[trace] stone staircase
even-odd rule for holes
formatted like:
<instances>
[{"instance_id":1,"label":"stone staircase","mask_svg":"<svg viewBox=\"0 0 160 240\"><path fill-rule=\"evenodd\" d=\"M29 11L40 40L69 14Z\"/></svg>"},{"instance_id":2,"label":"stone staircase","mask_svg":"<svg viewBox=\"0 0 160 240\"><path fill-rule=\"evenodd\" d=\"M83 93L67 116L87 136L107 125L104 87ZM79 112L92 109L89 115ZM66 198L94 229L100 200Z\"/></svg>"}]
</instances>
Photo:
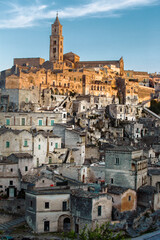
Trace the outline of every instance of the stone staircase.
<instances>
[{"instance_id":1,"label":"stone staircase","mask_svg":"<svg viewBox=\"0 0 160 240\"><path fill-rule=\"evenodd\" d=\"M17 218L13 220L7 222L3 224L0 224L0 230L7 230L12 228L16 226L25 222L25 217L19 217L21 218Z\"/></svg>"}]
</instances>

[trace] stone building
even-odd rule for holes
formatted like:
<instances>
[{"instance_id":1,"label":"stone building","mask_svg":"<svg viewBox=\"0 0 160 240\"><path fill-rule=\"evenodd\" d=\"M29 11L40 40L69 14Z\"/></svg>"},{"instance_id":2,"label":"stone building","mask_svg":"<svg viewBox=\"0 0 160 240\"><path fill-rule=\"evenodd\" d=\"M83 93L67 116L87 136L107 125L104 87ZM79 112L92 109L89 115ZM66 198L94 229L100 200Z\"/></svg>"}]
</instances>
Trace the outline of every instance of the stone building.
<instances>
[{"instance_id":1,"label":"stone building","mask_svg":"<svg viewBox=\"0 0 160 240\"><path fill-rule=\"evenodd\" d=\"M160 194L159 189L156 189L156 187L145 185L147 186L143 186L138 189L137 194L137 205L143 207L151 209L155 211L159 209L160 209Z\"/></svg>"},{"instance_id":2,"label":"stone building","mask_svg":"<svg viewBox=\"0 0 160 240\"><path fill-rule=\"evenodd\" d=\"M77 165L81 165L84 163L85 157L85 136L86 136L85 132L80 131L76 129L74 129L74 127L63 124L54 124L53 128L54 134L62 138L62 146L67 148L72 149L72 154L74 161Z\"/></svg>"},{"instance_id":3,"label":"stone building","mask_svg":"<svg viewBox=\"0 0 160 240\"><path fill-rule=\"evenodd\" d=\"M21 130L1 129L0 134L0 151L1 155L6 156L8 156L13 153L15 154L20 153L27 153L32 155L33 157L33 165L36 166L40 166L43 164L48 164L50 161L50 153L54 152L55 150L56 149L61 148L61 138L57 136L56 137L53 133L41 131L37 132L30 132L26 130Z\"/></svg>"},{"instance_id":4,"label":"stone building","mask_svg":"<svg viewBox=\"0 0 160 240\"><path fill-rule=\"evenodd\" d=\"M81 189L75 190L71 190L67 187L61 187L48 188L42 189L38 189L27 191L26 196L26 212L25 217L28 224L34 232L38 233L49 232L63 232L73 230L79 233L87 223L87 227L96 227L96 224L101 224L111 220L112 204L112 197L105 193L100 194L88 192Z\"/></svg>"},{"instance_id":5,"label":"stone building","mask_svg":"<svg viewBox=\"0 0 160 240\"><path fill-rule=\"evenodd\" d=\"M107 193L112 196L113 200L113 207L115 207L119 212L132 211L136 210L137 206L137 200L136 191L127 188L111 185L110 184L107 188Z\"/></svg>"},{"instance_id":6,"label":"stone building","mask_svg":"<svg viewBox=\"0 0 160 240\"><path fill-rule=\"evenodd\" d=\"M12 197L16 196L18 190L19 192L21 188L20 183L22 177L28 174L32 170L33 166L33 156L27 153L15 153L17 154L12 154L7 157L1 157L0 164L0 181L1 185L0 186L0 190L2 194L6 194L7 192L5 191L9 191L8 194L11 198L12 195Z\"/></svg>"},{"instance_id":7,"label":"stone building","mask_svg":"<svg viewBox=\"0 0 160 240\"><path fill-rule=\"evenodd\" d=\"M145 129L143 128L143 124L136 122L131 123L125 124L125 131L128 135L130 138L135 139L141 139L145 134Z\"/></svg>"},{"instance_id":8,"label":"stone building","mask_svg":"<svg viewBox=\"0 0 160 240\"><path fill-rule=\"evenodd\" d=\"M73 219L74 223L73 230L78 233L82 229L87 225L88 228L92 228L94 229L97 225L98 224L100 225L107 222L111 221L112 205L112 199L110 195L105 193L97 194L99 193L88 192L81 190L73 190L71 196L71 212Z\"/></svg>"},{"instance_id":9,"label":"stone building","mask_svg":"<svg viewBox=\"0 0 160 240\"><path fill-rule=\"evenodd\" d=\"M66 111L62 111L57 111L53 112L49 111L37 112L2 112L0 115L0 125L3 126L9 127L13 129L22 130L26 129L27 130L34 129L36 128L38 130L52 130L55 123L66 123L67 118L67 114Z\"/></svg>"},{"instance_id":10,"label":"stone building","mask_svg":"<svg viewBox=\"0 0 160 240\"><path fill-rule=\"evenodd\" d=\"M37 233L50 232L60 232L68 230L71 230L72 224L72 217L70 211L70 190L62 187L54 187L54 189L48 188L50 189L38 189L26 192L26 213L25 215L26 221L33 231Z\"/></svg>"},{"instance_id":11,"label":"stone building","mask_svg":"<svg viewBox=\"0 0 160 240\"><path fill-rule=\"evenodd\" d=\"M130 188L136 190L140 187L147 184L147 167L148 159L146 159L143 155L143 151L142 149L138 149L130 146L115 146L111 145L110 147L106 148L105 153L105 173L106 183L109 184L124 187Z\"/></svg>"},{"instance_id":12,"label":"stone building","mask_svg":"<svg viewBox=\"0 0 160 240\"><path fill-rule=\"evenodd\" d=\"M112 118L117 119L124 121L124 120L131 121L135 121L137 117L140 117L141 115L142 109L141 109L136 106L130 105L126 105L118 104L120 105L114 104L110 104L109 107L109 113Z\"/></svg>"}]
</instances>

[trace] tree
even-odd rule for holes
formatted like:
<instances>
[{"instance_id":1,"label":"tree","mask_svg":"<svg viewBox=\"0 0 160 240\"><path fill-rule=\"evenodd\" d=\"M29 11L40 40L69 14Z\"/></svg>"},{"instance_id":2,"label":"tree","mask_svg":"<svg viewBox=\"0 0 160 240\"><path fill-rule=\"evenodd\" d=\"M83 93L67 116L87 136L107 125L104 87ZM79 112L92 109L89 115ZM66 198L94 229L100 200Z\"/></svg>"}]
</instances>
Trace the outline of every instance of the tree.
<instances>
[{"instance_id":1,"label":"tree","mask_svg":"<svg viewBox=\"0 0 160 240\"><path fill-rule=\"evenodd\" d=\"M115 232L110 228L110 224L109 223L105 223L105 224L100 225L102 226L97 225L95 229L88 229L87 226L81 231L79 235L75 234L75 232L68 233L66 237L68 238L66 239L70 239L89 240L121 240L119 239L123 240L124 238L122 232Z\"/></svg>"}]
</instances>

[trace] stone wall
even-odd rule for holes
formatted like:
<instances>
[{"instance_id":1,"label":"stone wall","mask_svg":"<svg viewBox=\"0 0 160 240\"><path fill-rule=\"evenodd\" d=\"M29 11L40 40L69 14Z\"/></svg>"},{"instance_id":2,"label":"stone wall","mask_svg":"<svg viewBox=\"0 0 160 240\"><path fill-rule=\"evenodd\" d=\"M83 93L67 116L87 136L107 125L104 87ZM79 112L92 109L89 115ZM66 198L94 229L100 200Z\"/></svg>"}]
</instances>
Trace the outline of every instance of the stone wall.
<instances>
[{"instance_id":1,"label":"stone wall","mask_svg":"<svg viewBox=\"0 0 160 240\"><path fill-rule=\"evenodd\" d=\"M4 211L14 214L23 214L24 216L25 210L25 203L24 199L20 199L8 200L4 199L6 200L0 200L0 209L2 209Z\"/></svg>"},{"instance_id":2,"label":"stone wall","mask_svg":"<svg viewBox=\"0 0 160 240\"><path fill-rule=\"evenodd\" d=\"M21 65L21 66L29 64L27 65L31 66L38 67L44 63L46 61L42 58L14 58L14 65L18 64L16 65Z\"/></svg>"}]
</instances>

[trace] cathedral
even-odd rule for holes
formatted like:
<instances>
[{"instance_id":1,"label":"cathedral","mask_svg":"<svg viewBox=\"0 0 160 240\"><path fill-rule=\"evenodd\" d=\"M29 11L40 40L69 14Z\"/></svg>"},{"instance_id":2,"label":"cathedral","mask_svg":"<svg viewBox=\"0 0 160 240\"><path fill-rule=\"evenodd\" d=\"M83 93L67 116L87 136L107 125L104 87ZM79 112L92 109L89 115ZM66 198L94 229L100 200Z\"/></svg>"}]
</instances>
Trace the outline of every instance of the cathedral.
<instances>
[{"instance_id":1,"label":"cathedral","mask_svg":"<svg viewBox=\"0 0 160 240\"><path fill-rule=\"evenodd\" d=\"M124 68L124 62L122 56L119 60L107 61L80 61L80 57L76 53L71 52L63 54L63 28L60 22L57 14L56 18L51 27L49 58L48 62L41 58L14 58L14 66L10 69L2 72L1 74L0 89L10 89L29 90L33 92L33 90L38 89L37 91L41 92L43 97L49 92L51 98L55 95L66 95L66 96L78 94L83 95L88 95L102 97L106 98L108 104L112 103L135 104L139 103L139 91L140 87L138 81L134 79L126 78ZM144 96L145 100L147 100L153 90L148 88L147 92ZM43 102L45 100L40 99L39 102Z\"/></svg>"}]
</instances>

